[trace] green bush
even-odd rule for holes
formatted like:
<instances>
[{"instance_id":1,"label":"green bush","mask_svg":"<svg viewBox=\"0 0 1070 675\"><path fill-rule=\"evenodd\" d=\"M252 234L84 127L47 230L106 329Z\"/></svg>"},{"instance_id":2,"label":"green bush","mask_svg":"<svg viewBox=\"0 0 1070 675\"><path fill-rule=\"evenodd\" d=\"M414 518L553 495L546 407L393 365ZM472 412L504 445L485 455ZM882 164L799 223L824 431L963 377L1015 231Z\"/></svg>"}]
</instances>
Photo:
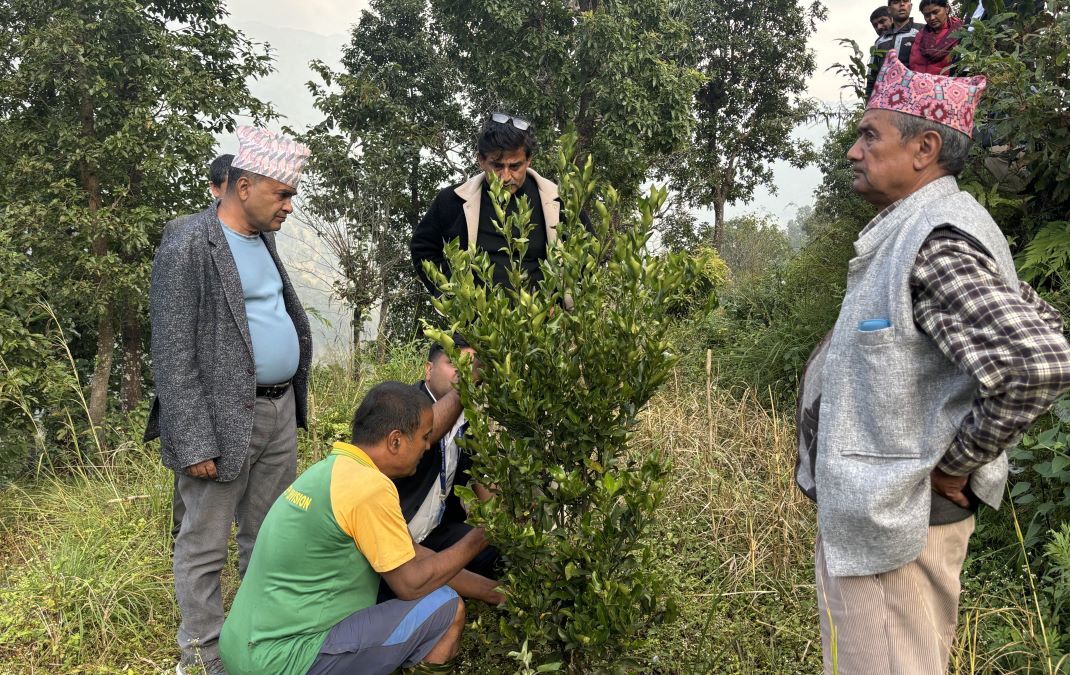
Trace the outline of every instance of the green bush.
<instances>
[{"instance_id":1,"label":"green bush","mask_svg":"<svg viewBox=\"0 0 1070 675\"><path fill-rule=\"evenodd\" d=\"M644 538L660 500L668 462L657 449L634 453L629 445L641 410L669 374L675 358L666 337L673 300L698 268L682 254L653 255L647 247L654 216L666 194L655 189L631 210L623 209L613 188L597 189L590 160L581 170L566 159L574 141L565 138L559 160L561 197L564 204L560 244L552 247L542 266L545 280L533 287L517 263L527 246L531 209L521 198L519 213L505 218L507 195L496 180L492 185L494 209L514 262L509 272L510 289L481 282L492 278L487 254L460 250L455 242L447 247L451 278L429 265L425 268L443 293L435 303L451 327L471 344L482 364L479 384L473 377L473 363L456 349L448 331L427 330L462 368L460 391L470 425L466 446L476 464L472 476L496 488L497 496L486 504L474 504L470 490L457 488L473 506L472 521L483 525L507 562L503 581L509 598L486 646L490 653L514 658L523 671L562 669L575 673L613 667L635 667L627 655L640 630L672 608L663 599L663 582L654 571L653 549ZM594 214L592 232L583 227L578 215L584 206Z\"/></svg>"}]
</instances>

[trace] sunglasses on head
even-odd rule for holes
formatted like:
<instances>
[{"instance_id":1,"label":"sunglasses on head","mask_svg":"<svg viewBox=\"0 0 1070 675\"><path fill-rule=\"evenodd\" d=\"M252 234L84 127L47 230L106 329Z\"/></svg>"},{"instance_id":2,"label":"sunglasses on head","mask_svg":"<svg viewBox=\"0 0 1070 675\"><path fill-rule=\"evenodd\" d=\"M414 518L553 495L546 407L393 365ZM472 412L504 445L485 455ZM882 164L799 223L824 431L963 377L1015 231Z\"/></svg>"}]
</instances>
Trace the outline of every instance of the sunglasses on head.
<instances>
[{"instance_id":1,"label":"sunglasses on head","mask_svg":"<svg viewBox=\"0 0 1070 675\"><path fill-rule=\"evenodd\" d=\"M525 131L529 129L532 124L527 120L500 112L495 112L491 114L491 121L502 124L510 123L515 128L521 131Z\"/></svg>"}]
</instances>

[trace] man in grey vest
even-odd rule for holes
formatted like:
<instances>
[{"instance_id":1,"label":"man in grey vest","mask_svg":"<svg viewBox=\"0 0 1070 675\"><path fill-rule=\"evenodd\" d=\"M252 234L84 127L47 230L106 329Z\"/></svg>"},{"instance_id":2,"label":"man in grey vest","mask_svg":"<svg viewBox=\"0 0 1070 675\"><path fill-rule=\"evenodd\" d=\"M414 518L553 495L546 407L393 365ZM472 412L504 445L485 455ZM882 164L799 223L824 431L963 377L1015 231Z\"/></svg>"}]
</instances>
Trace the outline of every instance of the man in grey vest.
<instances>
[{"instance_id":1,"label":"man in grey vest","mask_svg":"<svg viewBox=\"0 0 1070 675\"><path fill-rule=\"evenodd\" d=\"M978 506L999 507L1009 469L1005 452L1070 384L1070 352L1059 313L1018 280L1006 239L987 212L955 182L968 153L976 103L985 86L985 77L953 78L909 72L892 51L886 58L848 158L854 168L854 189L882 211L860 233L849 268L846 293L836 325L810 358L800 392L798 485L818 506L815 570L825 670L833 673L833 653L841 675L937 674L946 672L957 621L959 577Z\"/></svg>"},{"instance_id":2,"label":"man in grey vest","mask_svg":"<svg viewBox=\"0 0 1070 675\"><path fill-rule=\"evenodd\" d=\"M296 426L305 426L308 376L312 346L308 319L276 251L274 235L292 210L291 201L310 151L289 138L260 129L239 127L240 150L232 162L223 197L201 213L168 223L153 265L150 295L152 365L157 391L144 439L160 438L161 461L176 474L176 505L185 505L174 546L175 589L181 616L177 639L182 654L177 670L179 674L206 671L211 675L225 672L219 659L218 640L223 621L220 579L232 524L236 519L240 574L244 574L260 525L273 502L296 477Z\"/></svg>"}]
</instances>

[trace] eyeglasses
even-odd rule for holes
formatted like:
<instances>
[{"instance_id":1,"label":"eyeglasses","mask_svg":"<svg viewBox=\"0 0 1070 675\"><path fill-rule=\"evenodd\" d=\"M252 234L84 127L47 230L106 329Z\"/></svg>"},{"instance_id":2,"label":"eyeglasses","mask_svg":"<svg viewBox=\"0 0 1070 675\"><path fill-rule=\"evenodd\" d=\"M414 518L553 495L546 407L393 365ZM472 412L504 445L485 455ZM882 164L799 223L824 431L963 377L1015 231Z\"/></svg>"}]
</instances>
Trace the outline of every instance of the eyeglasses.
<instances>
[{"instance_id":1,"label":"eyeglasses","mask_svg":"<svg viewBox=\"0 0 1070 675\"><path fill-rule=\"evenodd\" d=\"M510 123L515 128L521 131L525 131L529 129L532 124L528 121L519 117L512 116L502 112L495 112L491 114L491 121L502 124Z\"/></svg>"}]
</instances>

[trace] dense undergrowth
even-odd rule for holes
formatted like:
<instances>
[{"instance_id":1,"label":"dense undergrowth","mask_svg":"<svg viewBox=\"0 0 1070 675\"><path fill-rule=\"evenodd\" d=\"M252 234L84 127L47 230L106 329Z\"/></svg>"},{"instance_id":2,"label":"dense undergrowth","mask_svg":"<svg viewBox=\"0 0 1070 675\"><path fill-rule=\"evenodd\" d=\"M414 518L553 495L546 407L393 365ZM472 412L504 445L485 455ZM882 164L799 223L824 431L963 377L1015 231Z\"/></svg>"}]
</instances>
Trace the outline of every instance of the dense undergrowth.
<instances>
[{"instance_id":1,"label":"dense undergrowth","mask_svg":"<svg viewBox=\"0 0 1070 675\"><path fill-rule=\"evenodd\" d=\"M706 366L706 351L697 346L685 353L675 372L642 415L633 451L664 450L673 466L664 501L652 531L659 569L680 608L679 616L648 631L634 657L642 673L812 673L820 670L820 649L812 575L814 509L792 484L795 450L792 418L753 392L734 397ZM0 493L0 673L153 673L174 668L177 612L173 597L169 550L171 473L161 467L153 451L129 439L108 456L106 465L8 485ZM1011 510L983 513L965 570L959 643L953 663L953 673L1067 673L1065 617L1070 578L1070 533L1055 538L1045 532L1032 547L1015 537ZM416 345L395 349L387 363L353 373L341 367L317 368L313 381L314 421L300 439L301 467L321 457L333 439L343 436L355 404L372 384L385 379L416 380L423 359ZM480 644L483 624L496 620L495 611L472 603L471 620L456 667L460 673L513 673L516 664L488 661ZM1049 562L1040 576L1027 574L1023 555L1038 552ZM238 584L233 564L226 567L223 583L228 602ZM681 327L676 341L698 346L694 330ZM138 420L115 427L133 440Z\"/></svg>"}]
</instances>

